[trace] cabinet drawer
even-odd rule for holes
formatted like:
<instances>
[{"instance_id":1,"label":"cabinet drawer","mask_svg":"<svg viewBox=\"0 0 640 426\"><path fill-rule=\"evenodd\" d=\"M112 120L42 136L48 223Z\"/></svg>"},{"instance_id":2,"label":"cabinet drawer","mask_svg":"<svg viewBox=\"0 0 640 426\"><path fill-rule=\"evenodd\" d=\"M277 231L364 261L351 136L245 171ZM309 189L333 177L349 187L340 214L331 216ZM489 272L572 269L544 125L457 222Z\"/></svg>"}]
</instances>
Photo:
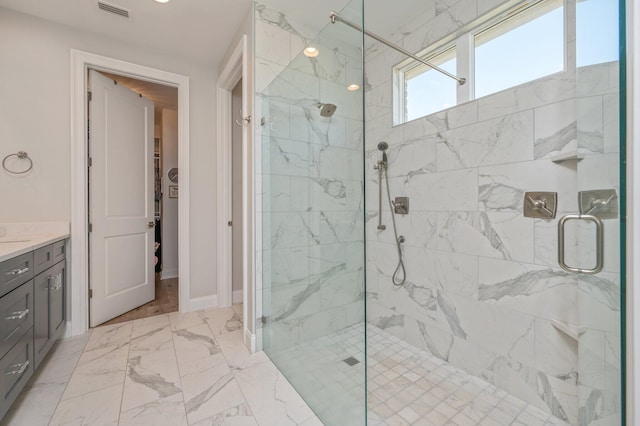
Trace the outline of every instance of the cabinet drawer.
<instances>
[{"instance_id":1,"label":"cabinet drawer","mask_svg":"<svg viewBox=\"0 0 640 426\"><path fill-rule=\"evenodd\" d=\"M22 284L30 280L34 275L33 252L27 253L0 263L0 296L4 295Z\"/></svg>"},{"instance_id":2,"label":"cabinet drawer","mask_svg":"<svg viewBox=\"0 0 640 426\"><path fill-rule=\"evenodd\" d=\"M51 267L54 263L53 254L53 244L40 248L34 251L34 274L36 275Z\"/></svg>"},{"instance_id":3,"label":"cabinet drawer","mask_svg":"<svg viewBox=\"0 0 640 426\"><path fill-rule=\"evenodd\" d=\"M52 264L56 264L59 262L63 260L65 260L66 254L66 249L65 240L60 241L56 242L52 245L53 260Z\"/></svg>"},{"instance_id":4,"label":"cabinet drawer","mask_svg":"<svg viewBox=\"0 0 640 426\"><path fill-rule=\"evenodd\" d=\"M24 334L28 330L32 328L33 324L33 280L22 285L16 289L0 298L0 357L4 356Z\"/></svg>"},{"instance_id":5,"label":"cabinet drawer","mask_svg":"<svg viewBox=\"0 0 640 426\"><path fill-rule=\"evenodd\" d=\"M33 364L33 334L30 329L0 361L0 387L2 399L0 402L0 418L5 415L11 405L18 396L33 373L34 369Z\"/></svg>"}]
</instances>

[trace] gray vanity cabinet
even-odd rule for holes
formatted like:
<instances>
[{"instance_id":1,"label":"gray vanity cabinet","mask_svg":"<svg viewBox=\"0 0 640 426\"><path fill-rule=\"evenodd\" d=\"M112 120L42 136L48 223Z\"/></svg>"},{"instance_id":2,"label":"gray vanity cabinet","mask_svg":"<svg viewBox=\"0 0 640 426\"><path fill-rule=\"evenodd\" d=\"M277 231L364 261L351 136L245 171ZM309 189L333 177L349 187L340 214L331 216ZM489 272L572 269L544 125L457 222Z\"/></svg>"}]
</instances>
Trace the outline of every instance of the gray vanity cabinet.
<instances>
[{"instance_id":1,"label":"gray vanity cabinet","mask_svg":"<svg viewBox=\"0 0 640 426\"><path fill-rule=\"evenodd\" d=\"M66 282L65 239L25 254L17 256L0 263L0 420L5 415L53 344L64 332L66 321L65 304Z\"/></svg>"}]
</instances>

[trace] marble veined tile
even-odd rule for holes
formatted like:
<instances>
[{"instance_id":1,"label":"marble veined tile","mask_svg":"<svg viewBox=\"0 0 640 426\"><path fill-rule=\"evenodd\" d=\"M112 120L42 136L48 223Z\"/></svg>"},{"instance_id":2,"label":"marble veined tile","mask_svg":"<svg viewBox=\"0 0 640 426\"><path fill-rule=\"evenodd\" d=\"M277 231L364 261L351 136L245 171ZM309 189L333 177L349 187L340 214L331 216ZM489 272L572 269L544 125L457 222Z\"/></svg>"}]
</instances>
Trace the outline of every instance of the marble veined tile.
<instances>
[{"instance_id":1,"label":"marble veined tile","mask_svg":"<svg viewBox=\"0 0 640 426\"><path fill-rule=\"evenodd\" d=\"M97 391L84 394L71 399L61 401L57 408L49 425L53 426L64 425L84 425L91 426L95 425L106 426L117 425L120 411L122 385L115 385Z\"/></svg>"},{"instance_id":2,"label":"marble veined tile","mask_svg":"<svg viewBox=\"0 0 640 426\"><path fill-rule=\"evenodd\" d=\"M224 363L215 367L196 373L182 377L183 391L187 415L190 424L196 423L205 419L216 415L237 406L245 401L243 394L233 374L227 365Z\"/></svg>"},{"instance_id":3,"label":"marble veined tile","mask_svg":"<svg viewBox=\"0 0 640 426\"><path fill-rule=\"evenodd\" d=\"M65 391L62 399L64 400L76 397L91 392L117 385L121 387L124 382L129 350L129 343L120 343L120 346L108 346L97 349L87 350L83 353Z\"/></svg>"},{"instance_id":4,"label":"marble veined tile","mask_svg":"<svg viewBox=\"0 0 640 426\"><path fill-rule=\"evenodd\" d=\"M238 330L218 336L217 335L216 339L229 365L232 370L242 370L253 366L257 364L269 361L265 353L261 351L251 354L244 344L242 336L243 330Z\"/></svg>"},{"instance_id":5,"label":"marble veined tile","mask_svg":"<svg viewBox=\"0 0 640 426\"><path fill-rule=\"evenodd\" d=\"M496 119L485 121L448 131L441 132L437 147L437 166L439 171L524 161L533 160L533 111L525 111Z\"/></svg>"},{"instance_id":6,"label":"marble veined tile","mask_svg":"<svg viewBox=\"0 0 640 426\"><path fill-rule=\"evenodd\" d=\"M89 332L84 335L76 337L60 340L55 343L47 357L43 361L31 380L33 384L42 383L48 383L60 381L68 382L82 354L91 333Z\"/></svg>"},{"instance_id":7,"label":"marble veined tile","mask_svg":"<svg viewBox=\"0 0 640 426\"><path fill-rule=\"evenodd\" d=\"M297 393L278 369L272 363L263 363L235 373L237 380L258 423L265 426L273 425L275 426L296 425L315 417L311 410Z\"/></svg>"},{"instance_id":8,"label":"marble veined tile","mask_svg":"<svg viewBox=\"0 0 640 426\"><path fill-rule=\"evenodd\" d=\"M159 425L186 426L188 425L182 393L162 399L156 400L127 410L123 408L118 424L121 426L154 426Z\"/></svg>"},{"instance_id":9,"label":"marble veined tile","mask_svg":"<svg viewBox=\"0 0 640 426\"><path fill-rule=\"evenodd\" d=\"M127 322L111 325L98 327L93 330L85 348L85 351L90 351L107 347L120 345L129 341L132 329L132 322Z\"/></svg>"},{"instance_id":10,"label":"marble veined tile","mask_svg":"<svg viewBox=\"0 0 640 426\"><path fill-rule=\"evenodd\" d=\"M2 420L3 424L10 426L39 425L44 425L48 424L64 392L67 382L59 378L50 382L40 382L32 385L28 385L18 398L13 404L9 411ZM44 368L43 364L40 368Z\"/></svg>"},{"instance_id":11,"label":"marble veined tile","mask_svg":"<svg viewBox=\"0 0 640 426\"><path fill-rule=\"evenodd\" d=\"M171 326L172 331L188 328L195 327L201 325L207 324L207 317L205 311L197 311L183 314L181 313L173 313L169 315Z\"/></svg>"},{"instance_id":12,"label":"marble veined tile","mask_svg":"<svg viewBox=\"0 0 640 426\"><path fill-rule=\"evenodd\" d=\"M181 394L180 376L173 344L168 347L142 352L132 352L129 356L123 394L122 410L127 410L175 395Z\"/></svg>"},{"instance_id":13,"label":"marble veined tile","mask_svg":"<svg viewBox=\"0 0 640 426\"><path fill-rule=\"evenodd\" d=\"M216 426L220 425L241 426L258 426L258 425L247 403L243 403L238 405L192 425L195 426Z\"/></svg>"},{"instance_id":14,"label":"marble veined tile","mask_svg":"<svg viewBox=\"0 0 640 426\"><path fill-rule=\"evenodd\" d=\"M175 351L181 376L193 374L206 370L224 363L224 357L217 342L214 338L209 326L205 325L187 328L174 331L173 340L174 338Z\"/></svg>"},{"instance_id":15,"label":"marble veined tile","mask_svg":"<svg viewBox=\"0 0 640 426\"><path fill-rule=\"evenodd\" d=\"M236 307L232 307L228 308L216 309L205 311L208 319L207 322L214 336L218 336L227 333L237 331L242 329L242 313L237 311Z\"/></svg>"}]
</instances>

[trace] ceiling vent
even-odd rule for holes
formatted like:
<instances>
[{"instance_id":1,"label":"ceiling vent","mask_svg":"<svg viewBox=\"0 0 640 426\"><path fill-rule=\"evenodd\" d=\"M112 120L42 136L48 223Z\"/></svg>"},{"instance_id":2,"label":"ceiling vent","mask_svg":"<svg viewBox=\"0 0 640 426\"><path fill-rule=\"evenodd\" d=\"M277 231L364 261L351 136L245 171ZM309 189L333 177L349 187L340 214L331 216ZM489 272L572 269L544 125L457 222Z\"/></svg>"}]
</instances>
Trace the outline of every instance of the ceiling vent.
<instances>
[{"instance_id":1,"label":"ceiling vent","mask_svg":"<svg viewBox=\"0 0 640 426\"><path fill-rule=\"evenodd\" d=\"M116 5L100 1L98 1L98 8L103 11L123 17L129 19L130 17L130 11L122 8Z\"/></svg>"}]
</instances>

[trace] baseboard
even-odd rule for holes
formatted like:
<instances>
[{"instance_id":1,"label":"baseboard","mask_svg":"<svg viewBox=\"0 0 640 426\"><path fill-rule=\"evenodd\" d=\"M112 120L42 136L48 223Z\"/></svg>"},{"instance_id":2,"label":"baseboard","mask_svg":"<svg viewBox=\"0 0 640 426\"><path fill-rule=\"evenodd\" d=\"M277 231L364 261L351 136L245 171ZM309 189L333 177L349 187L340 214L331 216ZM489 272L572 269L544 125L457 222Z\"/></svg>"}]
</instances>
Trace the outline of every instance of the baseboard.
<instances>
[{"instance_id":1,"label":"baseboard","mask_svg":"<svg viewBox=\"0 0 640 426\"><path fill-rule=\"evenodd\" d=\"M161 279L164 280L164 279L177 278L178 276L178 269L176 268L172 269L163 269L161 272Z\"/></svg>"},{"instance_id":2,"label":"baseboard","mask_svg":"<svg viewBox=\"0 0 640 426\"><path fill-rule=\"evenodd\" d=\"M61 337L61 339L65 339L68 338L73 337L72 332L72 325L71 321L67 321L65 326L65 330L64 333Z\"/></svg>"},{"instance_id":3,"label":"baseboard","mask_svg":"<svg viewBox=\"0 0 640 426\"><path fill-rule=\"evenodd\" d=\"M249 329L248 328L244 328L244 342L245 346L249 349L251 353L255 353L256 351L256 338L255 334L251 333Z\"/></svg>"},{"instance_id":4,"label":"baseboard","mask_svg":"<svg viewBox=\"0 0 640 426\"><path fill-rule=\"evenodd\" d=\"M218 304L217 299L217 295L210 295L212 296L207 296L195 298L190 299L189 304L189 308L188 310L192 312L195 311L209 309L217 307Z\"/></svg>"},{"instance_id":5,"label":"baseboard","mask_svg":"<svg viewBox=\"0 0 640 426\"><path fill-rule=\"evenodd\" d=\"M238 304L243 302L243 290L234 290L232 293L232 303L234 304Z\"/></svg>"}]
</instances>

